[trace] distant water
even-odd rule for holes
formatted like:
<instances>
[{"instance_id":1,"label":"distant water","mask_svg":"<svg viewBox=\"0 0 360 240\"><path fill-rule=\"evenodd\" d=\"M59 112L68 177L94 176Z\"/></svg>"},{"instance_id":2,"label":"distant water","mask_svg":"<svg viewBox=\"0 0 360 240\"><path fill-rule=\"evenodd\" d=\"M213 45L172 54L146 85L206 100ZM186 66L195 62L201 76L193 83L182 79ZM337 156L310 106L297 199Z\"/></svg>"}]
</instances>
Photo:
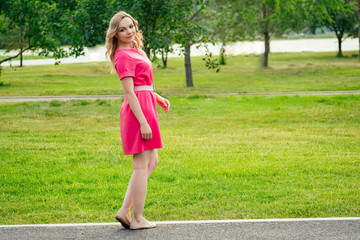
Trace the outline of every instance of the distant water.
<instances>
[{"instance_id":1,"label":"distant water","mask_svg":"<svg viewBox=\"0 0 360 240\"><path fill-rule=\"evenodd\" d=\"M329 52L338 50L337 38L332 39L310 39L288 40L275 40L270 42L270 52ZM243 54L260 54L264 52L264 43L261 41L246 41L242 42L230 43L225 46L226 54L234 55ZM105 56L105 47L97 47L93 48L85 48L85 56L81 56L77 58L66 58L60 60L62 64L71 63L98 62L106 61ZM346 39L342 44L342 50L344 51L359 50L359 39ZM24 60L23 65L38 65L55 64L55 59L35 59L33 60ZM191 56L201 56L205 55L205 47L196 48L194 44L191 49ZM213 45L209 43L208 48L214 55L218 55L221 45L219 44ZM181 57L179 45L174 45L174 53L169 53L169 57ZM13 66L19 66L19 61L12 61ZM9 66L9 62L5 62L1 66ZM27 55L31 55L33 53L26 53Z\"/></svg>"}]
</instances>

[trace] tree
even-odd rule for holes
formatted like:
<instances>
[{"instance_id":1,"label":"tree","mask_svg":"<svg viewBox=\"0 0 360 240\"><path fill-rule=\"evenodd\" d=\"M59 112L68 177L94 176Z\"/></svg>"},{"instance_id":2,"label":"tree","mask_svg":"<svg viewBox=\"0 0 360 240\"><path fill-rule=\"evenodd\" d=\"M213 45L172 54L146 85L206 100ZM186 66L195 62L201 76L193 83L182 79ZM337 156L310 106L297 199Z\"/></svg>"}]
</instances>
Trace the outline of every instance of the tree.
<instances>
[{"instance_id":1,"label":"tree","mask_svg":"<svg viewBox=\"0 0 360 240\"><path fill-rule=\"evenodd\" d=\"M226 65L225 56L225 50L224 46L229 42L235 41L242 40L241 31L237 32L238 28L237 23L233 18L234 17L233 10L233 1L216 0L206 8L206 11L203 11L202 23L206 28L211 29L212 34L211 37L211 41L216 41L221 43L222 45L220 49L219 62L220 65Z\"/></svg>"},{"instance_id":2,"label":"tree","mask_svg":"<svg viewBox=\"0 0 360 240\"><path fill-rule=\"evenodd\" d=\"M99 44L103 44L104 42L106 31L110 19L114 12L114 1L108 0L76 0L76 5L71 7L65 6L66 12L66 19L63 19L69 23L64 25L64 39L70 46L69 53L76 57L83 54L84 47L93 47ZM57 0L59 5L64 0ZM71 2L75 0L67 0Z\"/></svg>"},{"instance_id":3,"label":"tree","mask_svg":"<svg viewBox=\"0 0 360 240\"><path fill-rule=\"evenodd\" d=\"M53 46L52 39L45 33L49 33L50 26L47 20L48 13L52 5L46 2L34 1L29 0L25 1L16 0L12 1L6 0L2 2L2 15L1 13L2 24L0 27L1 39L3 40L2 45L5 46L7 51L14 50L18 50L18 54L9 57L0 61L0 65L3 62L8 61L20 55L20 66L22 66L22 55L25 50L35 50L41 47Z\"/></svg>"},{"instance_id":4,"label":"tree","mask_svg":"<svg viewBox=\"0 0 360 240\"><path fill-rule=\"evenodd\" d=\"M194 87L193 82L191 62L191 46L197 43L205 43L210 42L210 40L215 33L212 29L208 29L200 17L200 13L204 11L208 7L211 2L204 0L199 0L194 2L190 1L186 4L186 1L184 1L186 5L185 18L181 22L180 26L178 29L176 37L176 43L181 44L184 54L184 58L186 79L186 83L187 87ZM208 52L206 57L202 59L205 60L205 65L210 69L217 68L217 71L219 71L217 60L212 60L212 53Z\"/></svg>"},{"instance_id":5,"label":"tree","mask_svg":"<svg viewBox=\"0 0 360 240\"><path fill-rule=\"evenodd\" d=\"M357 17L357 27L354 28L354 31L352 35L353 37L357 37L359 41L359 49L358 58L360 62L360 0L352 0L352 2L354 9L355 14Z\"/></svg>"},{"instance_id":6,"label":"tree","mask_svg":"<svg viewBox=\"0 0 360 240\"><path fill-rule=\"evenodd\" d=\"M304 10L304 0L298 0L287 1L277 0L242 0L230 1L222 0L221 2L228 4L232 4L231 13L231 21L230 28L231 26L230 38L243 40L247 39L252 40L260 37L260 38L264 40L264 44L263 67L268 67L268 61L270 50L270 41L272 36L277 36L279 37L291 31L300 31L304 26L305 13Z\"/></svg>"},{"instance_id":7,"label":"tree","mask_svg":"<svg viewBox=\"0 0 360 240\"><path fill-rule=\"evenodd\" d=\"M167 54L172 51L172 46L174 42L177 28L184 17L184 10L187 6L184 1L168 0L137 0L133 1L129 1L119 2L118 8L130 13L139 23L139 27L143 34L145 51L152 61L157 61L156 53L160 53L162 57L163 68L167 66Z\"/></svg>"},{"instance_id":8,"label":"tree","mask_svg":"<svg viewBox=\"0 0 360 240\"><path fill-rule=\"evenodd\" d=\"M176 39L178 29L181 28L181 22L186 16L187 9L188 7L186 3L187 2L175 0L173 1L166 1L167 3L166 14L163 15L157 31L160 33L159 39L157 41L157 48L154 54L157 53L161 54L161 58L164 68L168 67L167 66L167 59L168 53L173 51L173 45Z\"/></svg>"},{"instance_id":9,"label":"tree","mask_svg":"<svg viewBox=\"0 0 360 240\"><path fill-rule=\"evenodd\" d=\"M360 62L360 0L357 0L357 8L356 6L358 21L358 31L359 47L359 52L358 57Z\"/></svg>"},{"instance_id":10,"label":"tree","mask_svg":"<svg viewBox=\"0 0 360 240\"><path fill-rule=\"evenodd\" d=\"M133 1L129 1L119 2L120 7L118 8L130 13L139 23L139 28L142 32L144 39L143 38L144 49L149 58L153 61L155 57L156 51L159 48L158 43L162 35L165 35L165 32L158 31L163 19L167 13L168 5L173 1L157 0L152 1L150 0L137 0Z\"/></svg>"},{"instance_id":11,"label":"tree","mask_svg":"<svg viewBox=\"0 0 360 240\"><path fill-rule=\"evenodd\" d=\"M177 34L177 42L181 44L184 50L184 59L185 69L186 83L187 87L193 87L192 67L191 64L191 46L194 44L202 41L201 35L202 35L204 29L200 25L192 20L203 10L204 2L203 5L194 7L195 10L189 18L183 20L180 30Z\"/></svg>"},{"instance_id":12,"label":"tree","mask_svg":"<svg viewBox=\"0 0 360 240\"><path fill-rule=\"evenodd\" d=\"M309 9L310 25L310 30L314 33L316 29L324 27L332 31L334 31L338 41L338 52L337 56L342 58L342 43L345 37L350 37L355 30L356 26L357 18L356 14L354 10L354 2L347 0L318 0L313 2Z\"/></svg>"},{"instance_id":13,"label":"tree","mask_svg":"<svg viewBox=\"0 0 360 240\"><path fill-rule=\"evenodd\" d=\"M17 50L18 53L0 61L0 63L8 61L20 55L20 66L22 66L22 56L23 52L28 50L33 51L39 50L39 55L52 55L57 60L64 57L73 56L77 57L84 54L84 47L89 46L95 46L96 44L103 43L111 6L110 0L88 0L84 1L78 0L50 0L46 1L28 0L3 0L1 7L1 15L0 20L2 24L0 27L0 39L8 39L0 44L5 46L7 51L13 50ZM68 50L62 47L63 41L70 45Z\"/></svg>"},{"instance_id":14,"label":"tree","mask_svg":"<svg viewBox=\"0 0 360 240\"><path fill-rule=\"evenodd\" d=\"M193 86L190 53L190 47L194 44L206 40L204 36L205 29L196 18L196 17L205 7L209 1L203 0L194 1L192 0L137 0L133 1L129 1L119 2L118 8L128 12L136 19L139 21L139 28L142 30L144 38L144 47L147 54L153 61L156 60L156 53L160 53L164 68L167 64L167 54L172 51L172 45L176 43L180 44L184 48L186 77L187 86ZM212 66L211 61L208 61L207 65Z\"/></svg>"}]
</instances>

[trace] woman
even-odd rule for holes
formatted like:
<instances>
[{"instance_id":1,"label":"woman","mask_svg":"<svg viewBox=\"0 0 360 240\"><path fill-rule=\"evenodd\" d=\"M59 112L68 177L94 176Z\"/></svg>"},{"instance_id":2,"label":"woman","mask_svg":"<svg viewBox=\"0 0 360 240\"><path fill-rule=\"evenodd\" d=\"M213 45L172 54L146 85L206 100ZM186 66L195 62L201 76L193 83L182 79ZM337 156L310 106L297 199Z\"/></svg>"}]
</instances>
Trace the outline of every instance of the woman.
<instances>
[{"instance_id":1,"label":"woman","mask_svg":"<svg viewBox=\"0 0 360 240\"><path fill-rule=\"evenodd\" d=\"M136 229L153 228L157 225L146 220L142 215L145 202L147 187L147 179L157 166L158 156L157 149L162 148L162 144L156 107L157 102L167 113L170 106L169 101L154 92L153 82L152 65L142 48L142 35L138 28L138 22L125 12L119 12L112 17L110 22L106 37L106 56L111 59L113 66L117 72L121 81L125 96L120 112L120 126L124 155L133 155L133 172L122 206L116 215L116 219L121 223L123 227L130 229ZM133 207L132 218L130 212L131 207Z\"/></svg>"}]
</instances>

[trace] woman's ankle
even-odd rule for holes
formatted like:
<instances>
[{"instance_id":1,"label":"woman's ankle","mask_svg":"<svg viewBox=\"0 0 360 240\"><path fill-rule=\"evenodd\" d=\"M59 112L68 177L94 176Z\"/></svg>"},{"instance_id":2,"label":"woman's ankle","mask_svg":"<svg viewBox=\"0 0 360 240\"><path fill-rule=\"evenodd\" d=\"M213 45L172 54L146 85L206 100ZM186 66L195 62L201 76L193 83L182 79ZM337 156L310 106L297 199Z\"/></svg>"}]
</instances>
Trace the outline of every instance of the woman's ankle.
<instances>
[{"instance_id":1,"label":"woman's ankle","mask_svg":"<svg viewBox=\"0 0 360 240\"><path fill-rule=\"evenodd\" d=\"M133 214L132 219L136 221L136 222L140 222L145 218L141 215L137 215Z\"/></svg>"},{"instance_id":2,"label":"woman's ankle","mask_svg":"<svg viewBox=\"0 0 360 240\"><path fill-rule=\"evenodd\" d=\"M123 214L127 215L131 215L130 212L130 208L127 209L123 207L122 207L118 210L117 215Z\"/></svg>"}]
</instances>

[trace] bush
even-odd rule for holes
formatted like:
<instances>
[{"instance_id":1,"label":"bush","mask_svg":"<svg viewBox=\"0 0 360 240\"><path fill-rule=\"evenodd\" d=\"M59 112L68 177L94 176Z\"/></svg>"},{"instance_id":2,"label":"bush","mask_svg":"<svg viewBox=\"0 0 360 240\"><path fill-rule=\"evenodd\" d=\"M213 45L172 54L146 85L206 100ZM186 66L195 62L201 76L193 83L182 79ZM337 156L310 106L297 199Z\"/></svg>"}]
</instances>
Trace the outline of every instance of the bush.
<instances>
[{"instance_id":1,"label":"bush","mask_svg":"<svg viewBox=\"0 0 360 240\"><path fill-rule=\"evenodd\" d=\"M223 47L220 49L220 53L219 60L220 65L225 65L226 64L225 55L225 50Z\"/></svg>"}]
</instances>

